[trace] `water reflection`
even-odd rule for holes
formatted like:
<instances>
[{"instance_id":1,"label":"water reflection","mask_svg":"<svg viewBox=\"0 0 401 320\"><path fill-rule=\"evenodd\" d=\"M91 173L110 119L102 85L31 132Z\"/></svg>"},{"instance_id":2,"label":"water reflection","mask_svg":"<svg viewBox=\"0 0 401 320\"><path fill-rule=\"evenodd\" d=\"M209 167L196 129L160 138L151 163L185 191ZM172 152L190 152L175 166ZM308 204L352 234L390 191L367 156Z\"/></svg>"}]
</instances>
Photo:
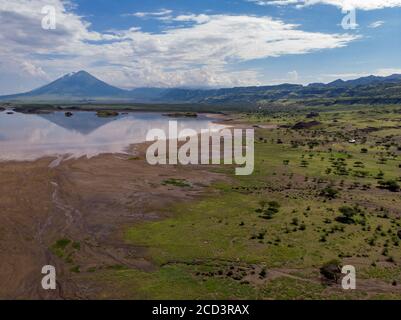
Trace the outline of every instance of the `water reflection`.
<instances>
[{"instance_id":1,"label":"water reflection","mask_svg":"<svg viewBox=\"0 0 401 320\"><path fill-rule=\"evenodd\" d=\"M56 112L49 114L34 115L17 113L9 114L5 111L0 113L0 160L34 160L46 156L53 156L68 155L75 158L83 156L92 157L104 153L122 153L131 144L145 141L148 130L158 128L168 131L168 121L172 119L156 113L133 113L123 114L113 118L98 118L94 112L75 112L72 117L66 117L63 112ZM179 129L189 128L197 130L210 128L216 130L224 127L213 123L210 118L202 116L198 118L178 119L178 125Z\"/></svg>"}]
</instances>

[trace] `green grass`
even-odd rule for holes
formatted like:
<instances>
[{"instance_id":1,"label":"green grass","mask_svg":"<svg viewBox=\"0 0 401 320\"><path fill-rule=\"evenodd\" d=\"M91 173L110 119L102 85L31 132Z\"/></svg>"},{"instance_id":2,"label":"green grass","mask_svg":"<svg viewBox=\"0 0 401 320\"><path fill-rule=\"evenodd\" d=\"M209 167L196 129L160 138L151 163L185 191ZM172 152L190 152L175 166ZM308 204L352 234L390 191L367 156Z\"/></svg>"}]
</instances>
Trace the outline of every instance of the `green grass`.
<instances>
[{"instance_id":1,"label":"green grass","mask_svg":"<svg viewBox=\"0 0 401 320\"><path fill-rule=\"evenodd\" d=\"M73 242L72 244L72 248L74 248L76 250L80 250L81 246L80 242Z\"/></svg>"},{"instance_id":2,"label":"green grass","mask_svg":"<svg viewBox=\"0 0 401 320\"><path fill-rule=\"evenodd\" d=\"M80 270L80 266L75 266L71 268L70 267L70 271L74 273L80 273L81 271Z\"/></svg>"},{"instance_id":3,"label":"green grass","mask_svg":"<svg viewBox=\"0 0 401 320\"><path fill-rule=\"evenodd\" d=\"M65 239L60 239L58 240L52 245L51 250L53 253L54 254L60 258L62 258L65 254L65 250L69 245L71 242L71 240L67 239L63 238Z\"/></svg>"},{"instance_id":4,"label":"green grass","mask_svg":"<svg viewBox=\"0 0 401 320\"><path fill-rule=\"evenodd\" d=\"M66 263L71 264L74 262L74 254L80 250L81 246L80 242L69 240L71 239L65 238L63 238L58 240L50 247L50 251L56 256L61 259L63 259Z\"/></svg>"},{"instance_id":5,"label":"green grass","mask_svg":"<svg viewBox=\"0 0 401 320\"><path fill-rule=\"evenodd\" d=\"M257 294L252 286L245 284L241 284L235 281L228 279L220 279L212 278L206 279L194 276L192 267L177 264L179 265L166 266L160 269L160 271L151 273L133 269L134 270L115 271L110 277L110 274L103 274L105 281L110 281L120 283L130 297L137 299L166 299L168 300L179 299L243 299L251 297L257 298Z\"/></svg>"},{"instance_id":6,"label":"green grass","mask_svg":"<svg viewBox=\"0 0 401 320\"><path fill-rule=\"evenodd\" d=\"M191 187L191 184L185 180L184 179L180 179L170 178L171 179L167 179L162 182L163 185L169 185L179 187Z\"/></svg>"},{"instance_id":7,"label":"green grass","mask_svg":"<svg viewBox=\"0 0 401 320\"><path fill-rule=\"evenodd\" d=\"M126 242L146 247L146 258L154 262L157 267L156 271L118 270L101 274L105 281L116 281L123 287L130 283L128 290L132 296L157 299L170 298L174 299L209 298L308 299L381 298L387 295L362 292L345 293L323 285L316 280L319 268L327 261L338 259L344 263L351 259L363 279L373 279L389 282L401 279L395 272L401 265L401 253L397 232L401 229L400 194L379 189L377 176L381 171L385 180L399 180L400 151L396 148L401 144L401 130L391 131L392 138L376 134L381 131L363 132L366 127L390 127L401 118L390 110L373 111L369 109L362 115L358 110L322 113L317 120L323 123L320 129L296 131L284 128L276 129L256 129L255 170L252 176L234 176L232 172L227 174L233 179L230 183L218 183L212 186L214 194L190 203L179 203L170 208L174 216L164 220L139 224L127 229ZM285 277L262 281L235 279L226 275L205 277L197 275L202 268L220 270L228 265L249 267L285 270L292 269L303 271L303 280ZM242 115L242 121L264 124L292 124L305 119L303 114L291 115ZM335 220L342 215L340 207L359 207L353 223L346 224ZM185 180L169 179L164 184L179 187L191 186ZM321 191L329 186L338 192L332 200L323 195ZM270 208L269 202L276 202L280 205L268 219L265 214ZM358 144L348 143L349 137L357 137ZM366 148L369 152L361 153L361 148ZM228 172L228 168L222 168L220 172ZM364 177L358 171L364 171ZM333 125L333 118L338 121ZM279 138L283 143L277 143Z\"/></svg>"}]
</instances>

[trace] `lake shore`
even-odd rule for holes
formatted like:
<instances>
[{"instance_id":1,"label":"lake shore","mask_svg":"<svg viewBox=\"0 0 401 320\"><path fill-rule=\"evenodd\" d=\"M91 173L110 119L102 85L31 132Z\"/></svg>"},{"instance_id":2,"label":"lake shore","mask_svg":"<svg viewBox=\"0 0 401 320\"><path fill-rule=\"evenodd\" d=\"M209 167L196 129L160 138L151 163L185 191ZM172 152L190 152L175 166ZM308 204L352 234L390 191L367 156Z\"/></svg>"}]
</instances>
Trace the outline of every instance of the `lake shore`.
<instances>
[{"instance_id":1,"label":"lake shore","mask_svg":"<svg viewBox=\"0 0 401 320\"><path fill-rule=\"evenodd\" d=\"M1 104L0 102L0 108L7 109L12 109L17 112L32 114L44 114L58 111L67 112L90 111L100 112L104 111L119 112L158 112L174 114L177 113L199 113L222 114L236 110L236 107L221 107L217 108L212 105L200 104L168 104L156 103L152 104L132 103L109 104L105 103L80 103L70 104L62 103L58 104L40 103L13 103Z\"/></svg>"}]
</instances>

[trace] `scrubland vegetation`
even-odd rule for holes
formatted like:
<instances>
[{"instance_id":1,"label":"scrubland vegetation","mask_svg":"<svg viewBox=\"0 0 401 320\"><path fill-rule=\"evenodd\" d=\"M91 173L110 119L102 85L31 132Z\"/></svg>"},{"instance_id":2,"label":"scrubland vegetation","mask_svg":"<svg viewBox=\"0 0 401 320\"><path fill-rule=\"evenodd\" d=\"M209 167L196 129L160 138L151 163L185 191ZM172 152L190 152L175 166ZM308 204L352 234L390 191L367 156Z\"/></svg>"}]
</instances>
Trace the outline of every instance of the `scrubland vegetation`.
<instances>
[{"instance_id":1,"label":"scrubland vegetation","mask_svg":"<svg viewBox=\"0 0 401 320\"><path fill-rule=\"evenodd\" d=\"M262 111L235 115L236 122L254 125L256 129L255 170L252 176L234 176L232 168L223 167L220 171L230 176L230 182L212 185L210 194L194 202L178 204L164 210L174 213L171 218L134 225L126 231L126 242L145 248L147 258L154 262L157 268L149 272L132 269L107 271L96 275L103 281L112 281L125 290L134 298L189 299L193 298L214 299L220 298L295 299L364 299L401 298L401 195L400 191L401 177L401 109L397 107L368 108L362 107L327 111L287 113ZM328 271L346 264L354 265L357 270L357 290L344 292ZM177 180L168 180L163 182L177 188L191 188L190 184ZM301 127L296 124L314 121L314 126ZM270 129L272 124L280 125L277 129Z\"/></svg>"}]
</instances>

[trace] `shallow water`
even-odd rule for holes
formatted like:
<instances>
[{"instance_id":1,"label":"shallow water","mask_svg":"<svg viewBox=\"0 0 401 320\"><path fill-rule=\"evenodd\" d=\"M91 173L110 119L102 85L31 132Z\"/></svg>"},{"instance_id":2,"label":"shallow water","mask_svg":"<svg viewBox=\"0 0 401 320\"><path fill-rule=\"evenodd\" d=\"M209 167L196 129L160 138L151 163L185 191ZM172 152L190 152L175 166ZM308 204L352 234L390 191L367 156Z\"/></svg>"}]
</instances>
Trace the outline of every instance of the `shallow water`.
<instances>
[{"instance_id":1,"label":"shallow water","mask_svg":"<svg viewBox=\"0 0 401 320\"><path fill-rule=\"evenodd\" d=\"M130 144L144 142L148 131L155 128L164 130L168 134L168 122L177 119L179 131L187 128L197 130L206 129L219 130L225 126L212 123L213 119L203 116L196 118L185 118L175 119L164 116L160 113L152 113L136 112L125 114L121 114L117 117L107 118L98 118L95 112L74 112L73 117L66 117L64 112L56 112L48 114L25 114L17 113L9 114L5 111L0 113L0 160L33 160L47 156L78 158L84 156L91 157L106 153L125 153L126 149Z\"/></svg>"}]
</instances>

